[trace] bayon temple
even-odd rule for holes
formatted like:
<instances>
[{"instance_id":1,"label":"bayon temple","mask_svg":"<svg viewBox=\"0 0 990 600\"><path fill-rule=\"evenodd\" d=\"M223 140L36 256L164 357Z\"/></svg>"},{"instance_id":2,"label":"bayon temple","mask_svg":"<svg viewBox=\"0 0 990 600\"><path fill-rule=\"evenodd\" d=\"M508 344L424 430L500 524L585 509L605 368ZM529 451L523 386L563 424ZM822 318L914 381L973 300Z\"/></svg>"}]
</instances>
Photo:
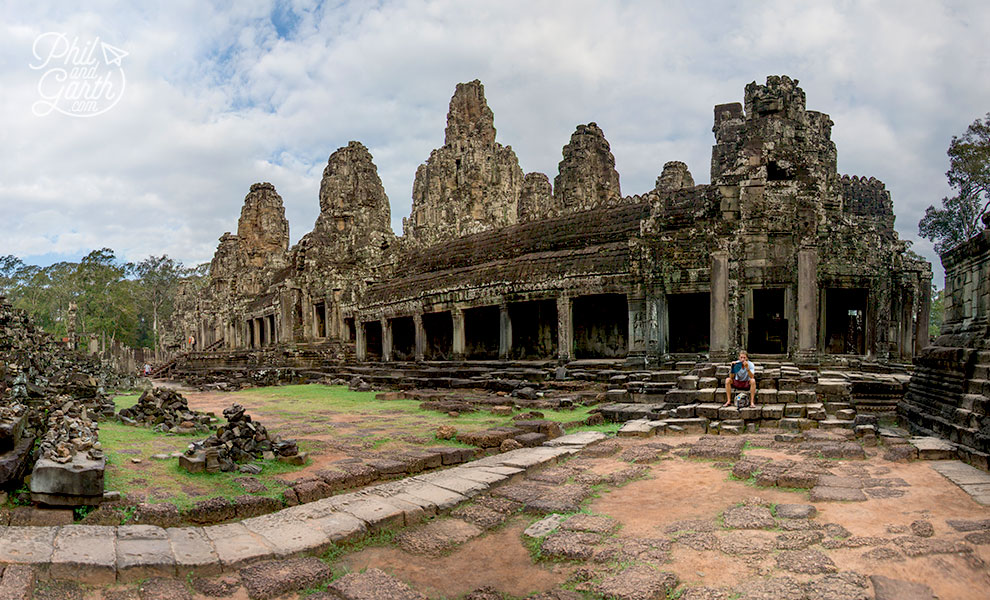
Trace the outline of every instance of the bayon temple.
<instances>
[{"instance_id":1,"label":"bayon temple","mask_svg":"<svg viewBox=\"0 0 990 600\"><path fill-rule=\"evenodd\" d=\"M613 359L624 364L646 366L705 355L713 362L728 360L741 347L756 355L811 365L841 364L845 361L908 363L927 345L932 268L897 238L891 194L874 177L839 175L829 115L806 109L806 98L796 79L775 76L746 85L743 102L716 105L710 184L697 185L684 162L666 162L652 190L624 196L606 135L595 122L578 126L563 149L557 175L524 172L512 148L497 141L493 114L480 81L458 84L449 105L444 143L415 171L411 215L403 220L403 236L392 233L389 201L368 148L356 141L331 153L319 190L320 213L312 230L291 248L282 200L271 183L255 183L245 198L236 233L221 236L205 289L183 289L167 343L172 354L186 353L192 337L202 365L261 364L296 366L317 360L353 360L375 362L440 361Z\"/></svg>"}]
</instances>

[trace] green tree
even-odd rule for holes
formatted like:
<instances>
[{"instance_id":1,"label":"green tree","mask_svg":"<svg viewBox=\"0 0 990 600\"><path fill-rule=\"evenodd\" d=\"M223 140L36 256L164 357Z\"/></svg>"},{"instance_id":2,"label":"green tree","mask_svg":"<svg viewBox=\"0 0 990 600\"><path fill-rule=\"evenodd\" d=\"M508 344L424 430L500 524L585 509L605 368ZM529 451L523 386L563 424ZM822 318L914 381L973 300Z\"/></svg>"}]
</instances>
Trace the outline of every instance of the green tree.
<instances>
[{"instance_id":1,"label":"green tree","mask_svg":"<svg viewBox=\"0 0 990 600\"><path fill-rule=\"evenodd\" d=\"M943 294L945 290L933 290L930 307L929 335L933 339L939 336L943 320L944 310Z\"/></svg>"},{"instance_id":2,"label":"green tree","mask_svg":"<svg viewBox=\"0 0 990 600\"><path fill-rule=\"evenodd\" d=\"M984 118L975 120L962 136L953 136L947 152L950 160L950 167L946 174L949 184L956 192L955 196L943 198L941 210L929 205L919 224L919 235L934 242L934 249L940 254L969 239L981 230L980 221L990 205L990 112Z\"/></svg>"},{"instance_id":3,"label":"green tree","mask_svg":"<svg viewBox=\"0 0 990 600\"><path fill-rule=\"evenodd\" d=\"M159 257L151 256L133 266L133 273L136 277L135 283L138 296L141 302L143 311L150 312L151 322L150 330L151 334L150 345L154 348L158 348L159 332L159 324L171 314L172 304L178 284L185 271L181 262L177 262L165 255Z\"/></svg>"}]
</instances>

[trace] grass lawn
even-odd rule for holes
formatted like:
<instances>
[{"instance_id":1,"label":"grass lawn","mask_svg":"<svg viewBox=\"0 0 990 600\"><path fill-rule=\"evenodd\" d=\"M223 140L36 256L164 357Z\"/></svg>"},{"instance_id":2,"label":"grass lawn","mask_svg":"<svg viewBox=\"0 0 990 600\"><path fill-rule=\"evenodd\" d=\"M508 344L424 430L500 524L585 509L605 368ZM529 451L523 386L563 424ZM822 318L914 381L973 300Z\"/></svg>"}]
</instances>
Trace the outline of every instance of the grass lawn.
<instances>
[{"instance_id":1,"label":"grass lawn","mask_svg":"<svg viewBox=\"0 0 990 600\"><path fill-rule=\"evenodd\" d=\"M432 445L465 445L453 440L438 440L434 431L440 424L449 424L462 432L512 424L511 417L493 415L485 410L450 417L445 413L419 410L419 400L377 400L374 392L353 392L342 386L307 384L249 389L223 395L224 406L237 402L246 407L248 414L268 428L270 434L296 439L301 449L315 457L325 453L388 452ZM204 438L203 434L178 435L156 433L146 428L126 426L115 421L100 423L100 439L107 456L106 489L134 495L146 495L149 502L168 501L184 509L197 501L216 496L232 497L248 493L236 479L246 476L242 473L190 474L179 468L177 459L152 459L152 455L184 451L190 442ZM254 477L264 484L268 490L259 494L278 498L286 486L278 481L279 476L293 479L291 473L302 469L274 461L259 461L263 473ZM592 408L582 406L571 410L541 411L547 419L564 422L586 419ZM118 410L135 404L140 394L126 393L113 398ZM619 424L606 424L601 426L583 427L567 431L593 430L615 432Z\"/></svg>"}]
</instances>

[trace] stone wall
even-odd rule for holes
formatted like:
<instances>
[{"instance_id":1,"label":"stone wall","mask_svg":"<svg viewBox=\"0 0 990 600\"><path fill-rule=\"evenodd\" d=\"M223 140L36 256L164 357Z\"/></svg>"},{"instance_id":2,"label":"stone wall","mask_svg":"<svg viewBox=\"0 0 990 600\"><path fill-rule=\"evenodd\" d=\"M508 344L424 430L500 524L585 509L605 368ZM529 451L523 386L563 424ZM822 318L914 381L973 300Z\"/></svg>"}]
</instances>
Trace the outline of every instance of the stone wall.
<instances>
[{"instance_id":1,"label":"stone wall","mask_svg":"<svg viewBox=\"0 0 990 600\"><path fill-rule=\"evenodd\" d=\"M962 455L976 465L987 470L990 457L990 340L990 229L986 229L963 244L943 254L941 258L945 270L944 321L940 336L916 358L916 368L904 400L898 410L917 432L937 435L958 444Z\"/></svg>"}]
</instances>

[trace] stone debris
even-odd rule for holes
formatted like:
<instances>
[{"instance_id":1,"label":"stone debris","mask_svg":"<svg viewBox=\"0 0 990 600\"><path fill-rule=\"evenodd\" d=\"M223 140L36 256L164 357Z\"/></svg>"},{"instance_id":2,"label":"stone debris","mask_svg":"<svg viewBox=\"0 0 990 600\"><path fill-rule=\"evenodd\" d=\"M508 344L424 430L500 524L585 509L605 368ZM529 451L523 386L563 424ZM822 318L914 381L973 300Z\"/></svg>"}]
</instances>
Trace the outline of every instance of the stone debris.
<instances>
[{"instance_id":1,"label":"stone debris","mask_svg":"<svg viewBox=\"0 0 990 600\"><path fill-rule=\"evenodd\" d=\"M376 568L371 568L361 573L349 573L333 582L328 588L330 592L337 595L340 600L427 600L426 596L414 590L404 583Z\"/></svg>"},{"instance_id":2,"label":"stone debris","mask_svg":"<svg viewBox=\"0 0 990 600\"><path fill-rule=\"evenodd\" d=\"M166 388L161 387L143 392L134 406L120 410L117 415L120 420L127 424L137 424L150 427L155 431L176 433L207 432L211 427L212 415L200 413L189 409L187 400L180 393Z\"/></svg>"},{"instance_id":3,"label":"stone debris","mask_svg":"<svg viewBox=\"0 0 990 600\"><path fill-rule=\"evenodd\" d=\"M302 456L303 460L297 464L304 462L304 455L300 455L297 444L294 440L282 440L279 436L271 437L265 426L258 422L253 421L250 415L246 414L244 407L238 404L233 404L222 412L227 423L218 427L214 434L202 441L191 443L180 459L180 465L190 471L225 472L237 469L237 463L262 458L273 458L288 459Z\"/></svg>"}]
</instances>

